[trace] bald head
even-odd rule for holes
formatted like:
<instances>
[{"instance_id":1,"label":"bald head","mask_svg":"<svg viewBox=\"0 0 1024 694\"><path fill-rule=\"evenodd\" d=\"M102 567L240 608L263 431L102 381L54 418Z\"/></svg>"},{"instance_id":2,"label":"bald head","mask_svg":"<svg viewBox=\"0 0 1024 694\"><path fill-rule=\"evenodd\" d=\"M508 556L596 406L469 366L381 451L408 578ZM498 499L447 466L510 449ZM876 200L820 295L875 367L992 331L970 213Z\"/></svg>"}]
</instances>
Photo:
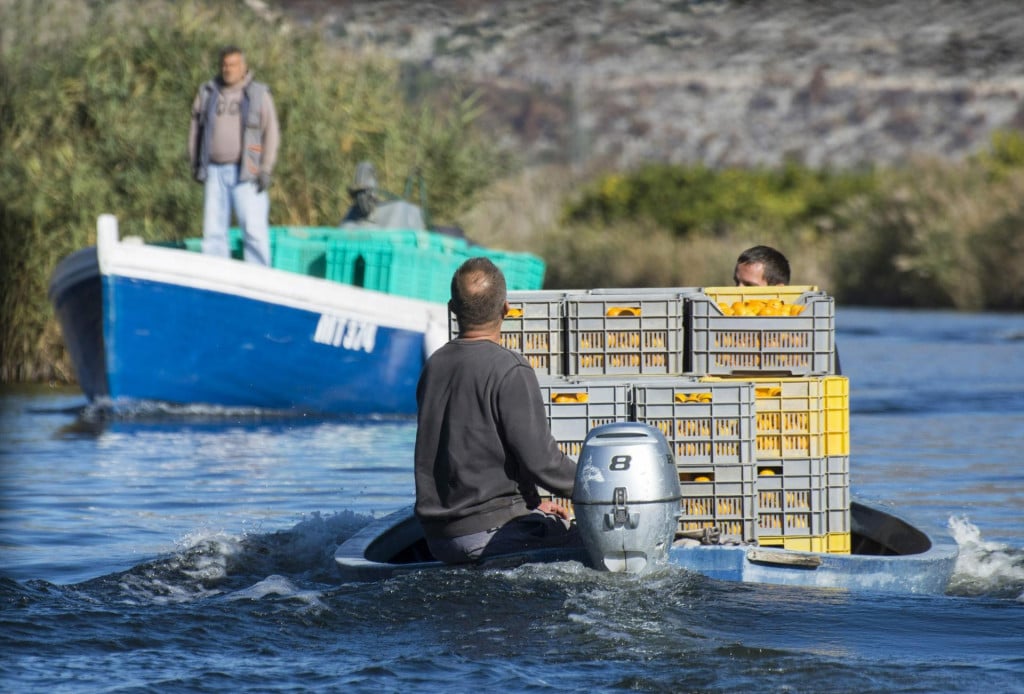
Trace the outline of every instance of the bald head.
<instances>
[{"instance_id":1,"label":"bald head","mask_svg":"<svg viewBox=\"0 0 1024 694\"><path fill-rule=\"evenodd\" d=\"M503 273L490 259L478 257L465 261L454 274L451 284L451 299L448 306L456 316L461 334L470 329L499 326L505 314L505 304L507 296L506 283Z\"/></svg>"}]
</instances>

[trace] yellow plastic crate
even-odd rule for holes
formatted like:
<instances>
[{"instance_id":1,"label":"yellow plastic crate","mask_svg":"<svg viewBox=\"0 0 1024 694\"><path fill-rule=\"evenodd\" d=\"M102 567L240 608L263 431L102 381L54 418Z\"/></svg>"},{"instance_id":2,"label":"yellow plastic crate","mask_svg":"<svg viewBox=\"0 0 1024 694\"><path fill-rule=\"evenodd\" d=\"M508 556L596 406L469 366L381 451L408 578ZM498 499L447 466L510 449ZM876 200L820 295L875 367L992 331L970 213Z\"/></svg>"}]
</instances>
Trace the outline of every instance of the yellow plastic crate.
<instances>
[{"instance_id":1,"label":"yellow plastic crate","mask_svg":"<svg viewBox=\"0 0 1024 694\"><path fill-rule=\"evenodd\" d=\"M780 547L787 550L809 552L837 554L849 554L851 546L850 532L839 532L816 536L794 536L790 537L774 536L764 536L758 538L758 542L761 546L770 547Z\"/></svg>"},{"instance_id":2,"label":"yellow plastic crate","mask_svg":"<svg viewBox=\"0 0 1024 694\"><path fill-rule=\"evenodd\" d=\"M755 387L756 433L756 460L782 460L792 458L818 458L849 455L849 381L844 376L811 376L792 378L749 378ZM717 377L704 377L703 381L712 382L722 380Z\"/></svg>"},{"instance_id":3,"label":"yellow plastic crate","mask_svg":"<svg viewBox=\"0 0 1024 694\"><path fill-rule=\"evenodd\" d=\"M788 305L796 304L806 293L815 293L820 291L817 286L807 285L784 285L780 286L749 287L737 286L730 286L704 287L702 292L717 303L730 304L743 301L778 299Z\"/></svg>"}]
</instances>

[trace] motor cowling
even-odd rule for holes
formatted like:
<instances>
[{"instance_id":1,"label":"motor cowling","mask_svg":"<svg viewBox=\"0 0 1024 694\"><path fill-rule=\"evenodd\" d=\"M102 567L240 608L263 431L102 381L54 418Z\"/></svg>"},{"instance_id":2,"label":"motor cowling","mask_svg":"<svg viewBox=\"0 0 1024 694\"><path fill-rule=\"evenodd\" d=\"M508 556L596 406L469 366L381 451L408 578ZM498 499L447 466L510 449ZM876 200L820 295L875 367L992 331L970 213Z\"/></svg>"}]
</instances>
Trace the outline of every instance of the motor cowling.
<instances>
[{"instance_id":1,"label":"motor cowling","mask_svg":"<svg viewBox=\"0 0 1024 694\"><path fill-rule=\"evenodd\" d=\"M664 559L673 541L680 515L681 489L671 449L660 431L649 425L637 422L619 422L596 427L589 432L579 455L573 497L576 520L592 568L617 572L637 573Z\"/></svg>"}]
</instances>

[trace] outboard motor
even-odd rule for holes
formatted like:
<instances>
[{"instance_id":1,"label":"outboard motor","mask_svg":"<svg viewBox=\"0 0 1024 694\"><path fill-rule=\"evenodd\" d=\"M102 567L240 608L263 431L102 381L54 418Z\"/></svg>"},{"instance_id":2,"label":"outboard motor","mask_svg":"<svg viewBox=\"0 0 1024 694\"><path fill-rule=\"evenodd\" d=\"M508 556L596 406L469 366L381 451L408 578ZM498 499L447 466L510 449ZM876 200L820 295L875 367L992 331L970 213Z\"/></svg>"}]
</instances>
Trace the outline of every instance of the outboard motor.
<instances>
[{"instance_id":1,"label":"outboard motor","mask_svg":"<svg viewBox=\"0 0 1024 694\"><path fill-rule=\"evenodd\" d=\"M678 476L671 450L662 433L653 426L637 422L617 422L596 427L589 432L579 455L572 501L581 538L593 568L615 572L641 572L665 557L673 541L681 511L680 505L681 493Z\"/></svg>"}]
</instances>

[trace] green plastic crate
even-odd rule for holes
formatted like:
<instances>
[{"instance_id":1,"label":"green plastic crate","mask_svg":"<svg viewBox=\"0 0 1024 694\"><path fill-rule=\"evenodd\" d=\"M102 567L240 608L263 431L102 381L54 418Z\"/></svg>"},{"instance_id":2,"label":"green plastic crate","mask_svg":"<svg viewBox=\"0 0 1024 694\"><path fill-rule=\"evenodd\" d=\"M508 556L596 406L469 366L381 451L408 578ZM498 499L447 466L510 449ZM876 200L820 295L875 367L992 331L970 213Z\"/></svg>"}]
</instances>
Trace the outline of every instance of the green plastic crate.
<instances>
[{"instance_id":1,"label":"green plastic crate","mask_svg":"<svg viewBox=\"0 0 1024 694\"><path fill-rule=\"evenodd\" d=\"M285 234L278 237L274 249L272 265L275 268L309 276L322 278L326 277L328 241L316 239L307 239Z\"/></svg>"}]
</instances>

